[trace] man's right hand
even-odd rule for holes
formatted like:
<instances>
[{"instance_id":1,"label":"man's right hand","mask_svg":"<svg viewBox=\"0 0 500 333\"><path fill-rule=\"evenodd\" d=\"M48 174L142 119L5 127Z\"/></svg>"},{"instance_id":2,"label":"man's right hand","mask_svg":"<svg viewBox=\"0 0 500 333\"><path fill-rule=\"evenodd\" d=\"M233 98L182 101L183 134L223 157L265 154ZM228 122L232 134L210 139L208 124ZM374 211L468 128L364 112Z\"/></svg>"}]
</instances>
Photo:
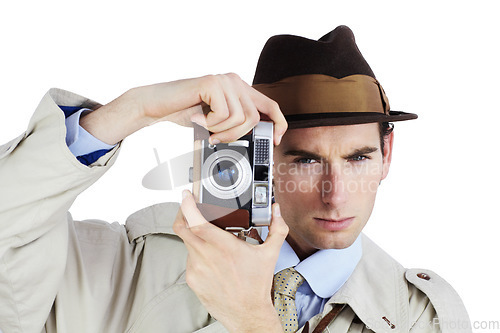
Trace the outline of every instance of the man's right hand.
<instances>
[{"instance_id":1,"label":"man's right hand","mask_svg":"<svg viewBox=\"0 0 500 333\"><path fill-rule=\"evenodd\" d=\"M222 75L210 75L198 78L188 79L133 88L111 102L94 111L87 114L80 119L80 125L97 138L109 144L115 144L134 132L144 127L160 121L171 121L188 127L193 122L207 128L212 134L210 139L211 143L235 141L250 131L261 119L261 113L274 122L274 141L277 146L287 128L287 124L278 104L253 88L240 79L238 75L230 73ZM202 103L208 104L211 111L204 115L201 107Z\"/></svg>"}]
</instances>

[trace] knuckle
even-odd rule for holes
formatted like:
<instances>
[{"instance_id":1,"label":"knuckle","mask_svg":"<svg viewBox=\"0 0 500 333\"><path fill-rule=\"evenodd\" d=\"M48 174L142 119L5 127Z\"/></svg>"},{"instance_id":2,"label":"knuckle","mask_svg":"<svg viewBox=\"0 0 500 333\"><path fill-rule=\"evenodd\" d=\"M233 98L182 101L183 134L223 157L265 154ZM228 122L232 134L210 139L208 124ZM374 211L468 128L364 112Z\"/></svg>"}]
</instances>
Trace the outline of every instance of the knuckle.
<instances>
[{"instance_id":1,"label":"knuckle","mask_svg":"<svg viewBox=\"0 0 500 333\"><path fill-rule=\"evenodd\" d=\"M285 223L281 223L277 229L276 231L279 235L284 237L285 236L289 233L289 228L287 224Z\"/></svg>"},{"instance_id":2,"label":"knuckle","mask_svg":"<svg viewBox=\"0 0 500 333\"><path fill-rule=\"evenodd\" d=\"M193 234L199 237L203 235L203 230L200 229L202 228L196 227L191 227L190 229Z\"/></svg>"},{"instance_id":3,"label":"knuckle","mask_svg":"<svg viewBox=\"0 0 500 333\"><path fill-rule=\"evenodd\" d=\"M283 122L283 132L285 132L288 128L288 123L285 119Z\"/></svg>"},{"instance_id":4,"label":"knuckle","mask_svg":"<svg viewBox=\"0 0 500 333\"><path fill-rule=\"evenodd\" d=\"M248 118L249 122L254 126L258 124L260 120L260 115L257 111L255 112L251 112Z\"/></svg>"},{"instance_id":5,"label":"knuckle","mask_svg":"<svg viewBox=\"0 0 500 333\"><path fill-rule=\"evenodd\" d=\"M216 82L218 81L216 76L211 74L202 77L202 82L207 86L211 86L218 83Z\"/></svg>"},{"instance_id":6,"label":"knuckle","mask_svg":"<svg viewBox=\"0 0 500 333\"><path fill-rule=\"evenodd\" d=\"M274 113L278 115L284 116L283 115L279 105L276 101L270 99L269 106L270 110Z\"/></svg>"},{"instance_id":7,"label":"knuckle","mask_svg":"<svg viewBox=\"0 0 500 333\"><path fill-rule=\"evenodd\" d=\"M269 108L274 111L280 111L279 104L275 101L271 99L269 99Z\"/></svg>"},{"instance_id":8,"label":"knuckle","mask_svg":"<svg viewBox=\"0 0 500 333\"><path fill-rule=\"evenodd\" d=\"M238 113L234 115L234 119L233 119L235 126L237 126L243 124L246 120L246 118L244 114L242 113Z\"/></svg>"},{"instance_id":9,"label":"knuckle","mask_svg":"<svg viewBox=\"0 0 500 333\"><path fill-rule=\"evenodd\" d=\"M229 111L225 109L219 109L214 111L211 115L210 113L208 120L207 118L207 123L209 127L210 128L208 129L212 131L212 127L220 123L225 120L229 117Z\"/></svg>"},{"instance_id":10,"label":"knuckle","mask_svg":"<svg viewBox=\"0 0 500 333\"><path fill-rule=\"evenodd\" d=\"M230 113L228 108L227 107L223 108L220 112L221 112L220 117L221 115L221 118L225 119L229 117Z\"/></svg>"},{"instance_id":11,"label":"knuckle","mask_svg":"<svg viewBox=\"0 0 500 333\"><path fill-rule=\"evenodd\" d=\"M211 120L212 125L211 128L209 128L210 131L214 133L218 133L225 129L226 124L224 122L229 118L227 117L229 116L220 114L216 117L212 118L212 122Z\"/></svg>"},{"instance_id":12,"label":"knuckle","mask_svg":"<svg viewBox=\"0 0 500 333\"><path fill-rule=\"evenodd\" d=\"M232 80L236 80L241 81L241 78L237 74L233 72L230 72L224 75L227 75L225 76Z\"/></svg>"},{"instance_id":13,"label":"knuckle","mask_svg":"<svg viewBox=\"0 0 500 333\"><path fill-rule=\"evenodd\" d=\"M180 225L181 223L180 221L176 220L173 225L173 231L178 235L180 234L182 230Z\"/></svg>"},{"instance_id":14,"label":"knuckle","mask_svg":"<svg viewBox=\"0 0 500 333\"><path fill-rule=\"evenodd\" d=\"M214 75L215 80L216 78L217 83L223 86L226 84L229 79L230 78L226 75L228 74L216 74L218 75Z\"/></svg>"},{"instance_id":15,"label":"knuckle","mask_svg":"<svg viewBox=\"0 0 500 333\"><path fill-rule=\"evenodd\" d=\"M181 236L185 230L186 222L183 216L181 211L179 211L176 217L172 229L173 227L173 231L178 235Z\"/></svg>"},{"instance_id":16,"label":"knuckle","mask_svg":"<svg viewBox=\"0 0 500 333\"><path fill-rule=\"evenodd\" d=\"M213 106L211 104L211 111L213 111L214 112L210 112L209 116L216 117L226 117L229 115L229 111L228 107L224 104L220 103L217 104L219 105Z\"/></svg>"},{"instance_id":17,"label":"knuckle","mask_svg":"<svg viewBox=\"0 0 500 333\"><path fill-rule=\"evenodd\" d=\"M283 136L286 132L288 128L288 125L286 121L282 123L281 123L277 126L275 126L275 133L281 136Z\"/></svg>"},{"instance_id":18,"label":"knuckle","mask_svg":"<svg viewBox=\"0 0 500 333\"><path fill-rule=\"evenodd\" d=\"M197 236L201 238L203 238L207 233L207 229L205 225L198 225L191 228L190 228L192 233Z\"/></svg>"}]
</instances>

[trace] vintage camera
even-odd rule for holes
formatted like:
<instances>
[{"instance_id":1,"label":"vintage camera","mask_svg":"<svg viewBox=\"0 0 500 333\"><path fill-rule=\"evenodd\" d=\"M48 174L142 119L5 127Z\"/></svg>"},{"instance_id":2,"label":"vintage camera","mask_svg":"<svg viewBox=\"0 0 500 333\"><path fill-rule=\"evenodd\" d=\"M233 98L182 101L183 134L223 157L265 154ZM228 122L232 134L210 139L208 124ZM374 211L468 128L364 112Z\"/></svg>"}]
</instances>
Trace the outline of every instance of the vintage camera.
<instances>
[{"instance_id":1,"label":"vintage camera","mask_svg":"<svg viewBox=\"0 0 500 333\"><path fill-rule=\"evenodd\" d=\"M208 142L209 133L201 127L195 127L195 144L192 174L193 186L193 193L200 209L207 220L225 229L249 229L257 226L268 226L271 222L273 154L273 122L260 121L252 131L235 142L212 145Z\"/></svg>"}]
</instances>

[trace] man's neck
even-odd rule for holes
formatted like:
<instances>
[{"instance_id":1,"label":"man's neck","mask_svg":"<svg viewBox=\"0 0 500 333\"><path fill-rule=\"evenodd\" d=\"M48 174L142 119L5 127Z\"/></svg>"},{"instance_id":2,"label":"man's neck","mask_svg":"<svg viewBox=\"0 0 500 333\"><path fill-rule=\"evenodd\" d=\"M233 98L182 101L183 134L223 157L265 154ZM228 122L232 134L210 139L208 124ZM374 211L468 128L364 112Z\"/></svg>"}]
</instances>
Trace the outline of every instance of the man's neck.
<instances>
[{"instance_id":1,"label":"man's neck","mask_svg":"<svg viewBox=\"0 0 500 333\"><path fill-rule=\"evenodd\" d=\"M301 246L299 244L292 236L288 235L286 239L290 246L298 257L300 261L302 261L311 255L318 251L319 250L311 247Z\"/></svg>"}]
</instances>

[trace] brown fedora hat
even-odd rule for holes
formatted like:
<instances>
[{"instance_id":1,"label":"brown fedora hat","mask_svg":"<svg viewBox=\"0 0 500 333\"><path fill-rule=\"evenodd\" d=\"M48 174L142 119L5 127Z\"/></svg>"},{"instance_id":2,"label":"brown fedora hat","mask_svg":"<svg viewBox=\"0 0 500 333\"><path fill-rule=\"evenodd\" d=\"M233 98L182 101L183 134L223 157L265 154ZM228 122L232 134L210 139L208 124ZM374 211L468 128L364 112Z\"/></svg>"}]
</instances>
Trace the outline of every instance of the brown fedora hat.
<instances>
[{"instance_id":1,"label":"brown fedora hat","mask_svg":"<svg viewBox=\"0 0 500 333\"><path fill-rule=\"evenodd\" d=\"M340 26L317 41L293 35L279 35L271 37L264 46L258 62L253 83L253 87L277 102L286 118L290 128L359 124L377 122L390 122L417 119L416 114L390 110L389 102L382 87L356 45L353 33L347 26Z\"/></svg>"}]
</instances>

